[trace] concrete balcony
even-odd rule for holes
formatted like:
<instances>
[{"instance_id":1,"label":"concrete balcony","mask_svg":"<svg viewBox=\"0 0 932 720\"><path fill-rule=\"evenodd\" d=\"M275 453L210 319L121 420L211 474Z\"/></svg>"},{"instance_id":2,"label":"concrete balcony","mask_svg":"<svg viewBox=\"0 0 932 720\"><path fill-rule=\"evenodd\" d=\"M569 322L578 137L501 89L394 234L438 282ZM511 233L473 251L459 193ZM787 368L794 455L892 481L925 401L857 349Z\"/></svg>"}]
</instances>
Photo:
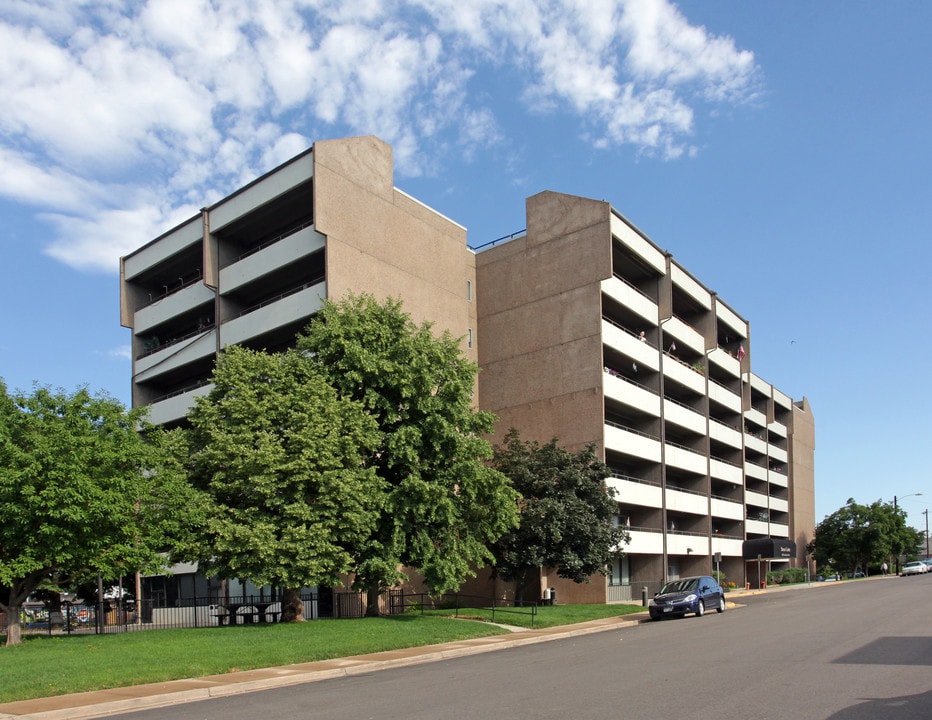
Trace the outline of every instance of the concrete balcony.
<instances>
[{"instance_id":1,"label":"concrete balcony","mask_svg":"<svg viewBox=\"0 0 932 720\"><path fill-rule=\"evenodd\" d=\"M742 435L739 431L716 420L710 418L709 427L709 435L712 439L736 449L742 449Z\"/></svg>"},{"instance_id":2,"label":"concrete balcony","mask_svg":"<svg viewBox=\"0 0 932 720\"><path fill-rule=\"evenodd\" d=\"M279 197L293 188L305 183L313 176L313 152L306 152L280 167L274 172L251 183L211 208L210 213L210 224L211 232L217 232L232 222ZM307 192L308 206L312 201L310 188Z\"/></svg>"},{"instance_id":3,"label":"concrete balcony","mask_svg":"<svg viewBox=\"0 0 932 720\"><path fill-rule=\"evenodd\" d=\"M654 417L660 417L660 397L651 391L622 377L603 373L603 387L605 396Z\"/></svg>"},{"instance_id":4,"label":"concrete balcony","mask_svg":"<svg viewBox=\"0 0 932 720\"><path fill-rule=\"evenodd\" d=\"M682 344L690 348L701 355L705 355L705 342L703 336L695 329L687 324L679 318L674 316L665 321L663 325L664 332L676 340L677 344ZM665 345L669 345L668 341Z\"/></svg>"},{"instance_id":5,"label":"concrete balcony","mask_svg":"<svg viewBox=\"0 0 932 720\"><path fill-rule=\"evenodd\" d=\"M789 529L788 525L779 523L770 523L770 532L772 537L781 538L789 538Z\"/></svg>"},{"instance_id":6,"label":"concrete balcony","mask_svg":"<svg viewBox=\"0 0 932 720\"><path fill-rule=\"evenodd\" d=\"M704 395L706 392L706 380L704 376L683 363L669 357L665 357L663 363L663 371L665 376L670 378L689 388L699 395Z\"/></svg>"},{"instance_id":7,"label":"concrete balcony","mask_svg":"<svg viewBox=\"0 0 932 720\"><path fill-rule=\"evenodd\" d=\"M770 536L770 526L768 522L749 518L745 522L745 530L748 535L759 535Z\"/></svg>"},{"instance_id":8,"label":"concrete balcony","mask_svg":"<svg viewBox=\"0 0 932 720\"><path fill-rule=\"evenodd\" d=\"M787 476L771 471L767 471L767 475L766 479L771 483L776 486L783 488L788 488L788 480Z\"/></svg>"},{"instance_id":9,"label":"concrete balcony","mask_svg":"<svg viewBox=\"0 0 932 720\"><path fill-rule=\"evenodd\" d=\"M658 463L661 459L661 445L659 440L630 428L626 428L610 424L604 424L604 436L606 449L612 450L627 455Z\"/></svg>"},{"instance_id":10,"label":"concrete balcony","mask_svg":"<svg viewBox=\"0 0 932 720\"><path fill-rule=\"evenodd\" d=\"M771 496L769 499L769 506L772 511L788 512L788 501L784 499L773 497Z\"/></svg>"},{"instance_id":11,"label":"concrete balcony","mask_svg":"<svg viewBox=\"0 0 932 720\"><path fill-rule=\"evenodd\" d=\"M721 348L714 348L708 355L710 361L724 370L736 378L740 378L740 362Z\"/></svg>"},{"instance_id":12,"label":"concrete balcony","mask_svg":"<svg viewBox=\"0 0 932 720\"><path fill-rule=\"evenodd\" d=\"M221 270L220 275L220 287L223 294L231 292L267 274L274 269L283 267L325 248L326 238L309 225L295 232Z\"/></svg>"},{"instance_id":13,"label":"concrete balcony","mask_svg":"<svg viewBox=\"0 0 932 720\"><path fill-rule=\"evenodd\" d=\"M786 464L788 461L788 454L786 450L772 445L768 445L768 453L771 460L777 461Z\"/></svg>"},{"instance_id":14,"label":"concrete balcony","mask_svg":"<svg viewBox=\"0 0 932 720\"><path fill-rule=\"evenodd\" d=\"M624 546L624 551L628 554L640 554L661 555L663 552L663 533L659 531L649 531L634 529L630 529L630 536L631 539L629 544Z\"/></svg>"},{"instance_id":15,"label":"concrete balcony","mask_svg":"<svg viewBox=\"0 0 932 720\"><path fill-rule=\"evenodd\" d=\"M746 491L745 497L745 501L747 505L765 509L769 507L768 496L764 494L752 491Z\"/></svg>"},{"instance_id":16,"label":"concrete balcony","mask_svg":"<svg viewBox=\"0 0 932 720\"><path fill-rule=\"evenodd\" d=\"M136 311L133 320L133 329L136 334L144 332L182 314L201 306L209 305L210 309L206 313L207 317L213 315L214 292L200 281L188 286Z\"/></svg>"},{"instance_id":17,"label":"concrete balcony","mask_svg":"<svg viewBox=\"0 0 932 720\"><path fill-rule=\"evenodd\" d=\"M743 413L746 419L762 427L767 427L766 417L763 413L753 408L750 408Z\"/></svg>"},{"instance_id":18,"label":"concrete balcony","mask_svg":"<svg viewBox=\"0 0 932 720\"><path fill-rule=\"evenodd\" d=\"M708 382L708 393L710 399L731 410L737 413L741 411L741 397L727 388L714 382Z\"/></svg>"},{"instance_id":19,"label":"concrete balcony","mask_svg":"<svg viewBox=\"0 0 932 720\"><path fill-rule=\"evenodd\" d=\"M681 534L674 532L669 532L667 535L667 551L668 555L674 555L707 556L710 554L710 539L706 536Z\"/></svg>"},{"instance_id":20,"label":"concrete balcony","mask_svg":"<svg viewBox=\"0 0 932 720\"><path fill-rule=\"evenodd\" d=\"M766 482L768 478L768 473L767 469L753 463L745 462L744 467L745 475L750 478L758 479Z\"/></svg>"},{"instance_id":21,"label":"concrete balcony","mask_svg":"<svg viewBox=\"0 0 932 720\"><path fill-rule=\"evenodd\" d=\"M126 280L131 280L144 271L166 262L171 257L189 248L193 245L201 245L203 241L203 227L201 215L198 215L187 222L159 238L158 242L152 242L124 259L124 276Z\"/></svg>"},{"instance_id":22,"label":"concrete balcony","mask_svg":"<svg viewBox=\"0 0 932 720\"><path fill-rule=\"evenodd\" d=\"M666 256L655 247L623 219L613 212L610 218L612 236L615 238L647 264L655 269L659 275L667 274Z\"/></svg>"},{"instance_id":23,"label":"concrete balcony","mask_svg":"<svg viewBox=\"0 0 932 720\"><path fill-rule=\"evenodd\" d=\"M176 395L167 398L151 404L148 411L147 420L155 425L162 425L182 419L193 406L195 397L207 396L213 388L213 384L207 384L195 389Z\"/></svg>"},{"instance_id":24,"label":"concrete balcony","mask_svg":"<svg viewBox=\"0 0 932 720\"><path fill-rule=\"evenodd\" d=\"M216 353L216 329L210 329L181 341L165 346L160 350L135 361L134 368L134 378L136 383L150 381L160 375L213 355Z\"/></svg>"},{"instance_id":25,"label":"concrete balcony","mask_svg":"<svg viewBox=\"0 0 932 720\"><path fill-rule=\"evenodd\" d=\"M768 430L773 433L783 438L787 438L787 434L788 435L786 426L781 423L777 421L775 421L767 425Z\"/></svg>"},{"instance_id":26,"label":"concrete balcony","mask_svg":"<svg viewBox=\"0 0 932 720\"><path fill-rule=\"evenodd\" d=\"M657 304L652 300L627 283L616 277L613 277L602 281L601 288L603 293L634 312L645 320L650 326L658 325L659 312Z\"/></svg>"},{"instance_id":27,"label":"concrete balcony","mask_svg":"<svg viewBox=\"0 0 932 720\"><path fill-rule=\"evenodd\" d=\"M602 336L603 344L618 351L641 366L659 372L659 351L650 344L640 341L638 338L607 320L602 319Z\"/></svg>"},{"instance_id":28,"label":"concrete balcony","mask_svg":"<svg viewBox=\"0 0 932 720\"><path fill-rule=\"evenodd\" d=\"M665 461L667 465L701 475L705 475L708 470L708 460L706 456L684 448L667 443L665 446Z\"/></svg>"},{"instance_id":29,"label":"concrete balcony","mask_svg":"<svg viewBox=\"0 0 932 720\"><path fill-rule=\"evenodd\" d=\"M700 414L695 411L665 397L663 403L665 421L680 426L700 435L707 435L706 417Z\"/></svg>"},{"instance_id":30,"label":"concrete balcony","mask_svg":"<svg viewBox=\"0 0 932 720\"><path fill-rule=\"evenodd\" d=\"M715 458L710 458L710 473L712 477L739 485L744 485L744 476L741 468L722 461Z\"/></svg>"},{"instance_id":31,"label":"concrete balcony","mask_svg":"<svg viewBox=\"0 0 932 720\"><path fill-rule=\"evenodd\" d=\"M321 282L270 302L239 317L224 323L221 329L221 339L222 347L242 343L252 338L284 326L293 324L301 320L308 319L322 308L322 299L326 297L326 282Z\"/></svg>"},{"instance_id":32,"label":"concrete balcony","mask_svg":"<svg viewBox=\"0 0 932 720\"><path fill-rule=\"evenodd\" d=\"M723 557L742 557L743 553L743 541L738 539L712 536L711 543L712 553L720 552Z\"/></svg>"},{"instance_id":33,"label":"concrete balcony","mask_svg":"<svg viewBox=\"0 0 932 720\"><path fill-rule=\"evenodd\" d=\"M768 470L767 477L768 482L783 487L788 487L788 479L786 474L772 470Z\"/></svg>"},{"instance_id":34,"label":"concrete balcony","mask_svg":"<svg viewBox=\"0 0 932 720\"><path fill-rule=\"evenodd\" d=\"M712 497L710 503L710 512L713 517L737 520L742 520L745 515L745 508L743 503L739 502L726 500L721 498Z\"/></svg>"},{"instance_id":35,"label":"concrete balcony","mask_svg":"<svg viewBox=\"0 0 932 720\"><path fill-rule=\"evenodd\" d=\"M761 439L749 434L745 434L745 446L748 448L766 456L768 447L767 443Z\"/></svg>"},{"instance_id":36,"label":"concrete balcony","mask_svg":"<svg viewBox=\"0 0 932 720\"><path fill-rule=\"evenodd\" d=\"M615 476L611 476L605 480L607 486L615 489L616 493L614 499L618 502L633 505L658 509L662 507L662 488L659 486L622 478Z\"/></svg>"},{"instance_id":37,"label":"concrete balcony","mask_svg":"<svg viewBox=\"0 0 932 720\"><path fill-rule=\"evenodd\" d=\"M696 515L707 516L709 509L709 498L705 496L686 492L668 487L665 492L667 509L671 511L679 511Z\"/></svg>"}]
</instances>

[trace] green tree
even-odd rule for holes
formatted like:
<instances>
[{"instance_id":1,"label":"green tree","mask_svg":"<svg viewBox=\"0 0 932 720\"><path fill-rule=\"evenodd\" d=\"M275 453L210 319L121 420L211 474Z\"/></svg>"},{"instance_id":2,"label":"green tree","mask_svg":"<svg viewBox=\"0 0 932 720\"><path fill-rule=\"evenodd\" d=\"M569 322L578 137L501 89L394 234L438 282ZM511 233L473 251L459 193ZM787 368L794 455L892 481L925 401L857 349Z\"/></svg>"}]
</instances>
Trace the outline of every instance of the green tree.
<instances>
[{"instance_id":1,"label":"green tree","mask_svg":"<svg viewBox=\"0 0 932 720\"><path fill-rule=\"evenodd\" d=\"M224 351L215 369L211 394L198 400L190 416L194 482L210 496L213 508L205 525L199 563L204 572L222 577L248 579L259 585L270 584L284 588L282 620L302 620L303 610L298 594L303 586L337 584L340 575L352 571L361 548L374 530L383 498L383 483L367 462L379 439L375 423L355 400L339 397L307 354L293 350L274 355L233 346Z\"/></svg>"},{"instance_id":2,"label":"green tree","mask_svg":"<svg viewBox=\"0 0 932 720\"><path fill-rule=\"evenodd\" d=\"M386 485L378 524L356 560L354 587L368 590L367 613L376 614L378 592L402 578L402 565L421 572L430 588L440 593L460 586L464 580L493 558L488 546L517 523L516 495L506 477L486 464L492 449L484 435L491 432L495 416L472 407L477 367L462 354L460 343L447 332L437 336L428 323L417 326L394 299L381 303L366 295L350 296L340 302L327 302L298 342L298 348L316 361L342 396L360 402L379 425L379 442L367 461Z\"/></svg>"},{"instance_id":3,"label":"green tree","mask_svg":"<svg viewBox=\"0 0 932 720\"><path fill-rule=\"evenodd\" d=\"M869 505L858 504L850 497L844 506L825 518L816 528L814 538L807 548L813 555L819 567L845 572L865 571L869 565L877 565L891 557L897 558L904 554L914 553L921 539L921 533L906 525L906 513L900 508L879 500Z\"/></svg>"},{"instance_id":4,"label":"green tree","mask_svg":"<svg viewBox=\"0 0 932 720\"><path fill-rule=\"evenodd\" d=\"M182 544L190 519L198 507L182 474L162 463L168 441L162 433L152 430L146 434L141 411L126 411L118 401L82 388L71 395L37 386L31 394L8 394L5 384L0 384L0 607L10 620L6 645L22 642L18 619L22 603L43 583L66 585L73 578L99 573L109 577L163 567L165 560L161 553L177 542Z\"/></svg>"},{"instance_id":5,"label":"green tree","mask_svg":"<svg viewBox=\"0 0 932 720\"><path fill-rule=\"evenodd\" d=\"M493 466L509 477L515 489L522 495L519 526L502 537L494 547L496 573L505 579L516 582L515 597L520 602L525 584L544 567L554 567L559 576L581 584L597 571L604 574L613 554L630 539L628 532L613 523L617 510L613 489L604 485L610 469L595 456L594 445L573 453L559 447L555 438L543 446L535 442L523 442L516 430L511 429L502 444L495 448Z\"/></svg>"}]
</instances>

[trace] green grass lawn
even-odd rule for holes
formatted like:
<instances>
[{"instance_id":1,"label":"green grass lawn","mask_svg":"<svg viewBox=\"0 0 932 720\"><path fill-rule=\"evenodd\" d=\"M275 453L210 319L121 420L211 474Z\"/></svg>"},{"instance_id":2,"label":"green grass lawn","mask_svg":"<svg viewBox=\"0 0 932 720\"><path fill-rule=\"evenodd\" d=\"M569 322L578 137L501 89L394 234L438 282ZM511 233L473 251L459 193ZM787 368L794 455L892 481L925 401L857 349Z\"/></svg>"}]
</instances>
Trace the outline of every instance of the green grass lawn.
<instances>
[{"instance_id":1,"label":"green grass lawn","mask_svg":"<svg viewBox=\"0 0 932 720\"><path fill-rule=\"evenodd\" d=\"M201 676L357 655L401 648L427 645L508 632L487 622L451 621L452 610L381 618L311 621L295 624L246 625L216 628L141 631L102 635L27 636L24 644L8 648L0 646L0 703L26 699ZM547 627L636 612L643 608L631 605L563 605L539 608L533 627ZM531 627L531 617L498 611L494 619L498 623ZM490 611L459 609L460 617L491 619Z\"/></svg>"}]
</instances>

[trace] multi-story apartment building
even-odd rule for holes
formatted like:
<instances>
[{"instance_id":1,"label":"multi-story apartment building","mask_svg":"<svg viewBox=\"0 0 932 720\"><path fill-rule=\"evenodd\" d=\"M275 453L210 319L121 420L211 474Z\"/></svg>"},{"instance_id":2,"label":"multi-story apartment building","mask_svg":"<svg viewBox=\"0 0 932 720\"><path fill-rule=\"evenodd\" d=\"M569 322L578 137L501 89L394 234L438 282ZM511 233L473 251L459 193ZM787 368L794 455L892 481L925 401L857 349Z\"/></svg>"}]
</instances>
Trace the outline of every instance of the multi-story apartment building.
<instances>
[{"instance_id":1,"label":"multi-story apartment building","mask_svg":"<svg viewBox=\"0 0 932 720\"><path fill-rule=\"evenodd\" d=\"M772 562L805 561L804 550L814 526L814 426L807 400L796 402L751 372L750 324L605 202L545 191L528 199L526 234L477 252L477 297L479 316L480 403L499 416L499 433L518 427L524 438L545 442L554 437L572 449L592 444L613 472L608 482L617 492L619 522L630 531L630 543L612 565L607 582L579 585L558 582L553 570L542 570L542 587L557 586L560 598L587 601L623 600L662 579L721 570L730 580L756 583ZM745 543L770 538L795 542Z\"/></svg>"},{"instance_id":2,"label":"multi-story apartment building","mask_svg":"<svg viewBox=\"0 0 932 720\"><path fill-rule=\"evenodd\" d=\"M792 540L803 549L814 526L814 425L806 399L795 402L752 373L749 323L605 203L549 192L528 199L526 233L475 252L468 247L465 229L393 187L392 149L372 136L322 142L121 259L121 323L133 330L133 405L150 405L152 422L169 426L181 424L196 395L206 394L217 353L233 343L273 351L291 345L325 298L338 298L351 291L402 299L406 312L463 338L463 351L480 364L477 404L500 415L499 436L514 426L525 439L558 440L571 449L593 444L612 470L621 521L633 538L607 576L581 586L557 581L553 570L542 569L541 587L556 587L562 600L605 601L628 599L644 585L677 575L710 572L718 552L722 573L739 582L756 581L755 566L745 566L746 540L769 538Z\"/></svg>"}]
</instances>

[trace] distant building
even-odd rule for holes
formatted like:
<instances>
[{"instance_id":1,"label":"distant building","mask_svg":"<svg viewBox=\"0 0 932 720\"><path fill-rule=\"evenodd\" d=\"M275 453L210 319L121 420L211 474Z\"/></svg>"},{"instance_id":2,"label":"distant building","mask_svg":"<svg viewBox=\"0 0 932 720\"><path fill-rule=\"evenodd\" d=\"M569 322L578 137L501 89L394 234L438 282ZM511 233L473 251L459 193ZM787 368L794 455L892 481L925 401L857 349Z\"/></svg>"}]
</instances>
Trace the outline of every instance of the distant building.
<instances>
[{"instance_id":1,"label":"distant building","mask_svg":"<svg viewBox=\"0 0 932 720\"><path fill-rule=\"evenodd\" d=\"M573 450L593 442L614 474L608 483L618 491L618 521L630 529L632 540L604 577L583 586L557 580L553 569L542 569L540 588L556 588L557 601L609 602L639 597L641 587L673 576L711 572L718 552L722 572L737 583L757 582L757 561L744 564L743 541L769 537L794 541L799 564L814 527L814 423L806 398L796 402L752 373L750 324L604 202L547 192L527 199L527 232L475 252L467 246L466 229L393 187L392 149L374 137L323 141L121 260L121 321L133 335L132 405L150 405L152 422L168 426L182 424L195 396L206 394L217 353L232 343L272 351L289 347L326 298L338 299L351 291L398 298L412 317L463 338L462 351L480 364L477 405L499 415L497 439L514 426L524 439L557 440ZM486 574L469 586L488 590Z\"/></svg>"}]
</instances>

